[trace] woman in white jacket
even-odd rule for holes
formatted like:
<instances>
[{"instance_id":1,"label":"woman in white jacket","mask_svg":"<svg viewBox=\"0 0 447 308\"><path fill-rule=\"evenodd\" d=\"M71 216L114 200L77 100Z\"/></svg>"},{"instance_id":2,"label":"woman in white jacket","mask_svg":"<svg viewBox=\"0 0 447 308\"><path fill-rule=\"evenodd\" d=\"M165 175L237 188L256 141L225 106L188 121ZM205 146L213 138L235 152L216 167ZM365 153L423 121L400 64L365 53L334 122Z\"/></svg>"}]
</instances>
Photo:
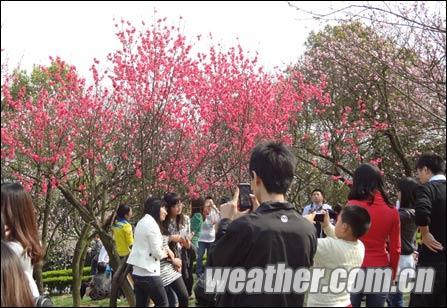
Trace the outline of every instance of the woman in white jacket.
<instances>
[{"instance_id":1,"label":"woman in white jacket","mask_svg":"<svg viewBox=\"0 0 447 308\"><path fill-rule=\"evenodd\" d=\"M135 283L134 290L136 297L136 307L147 307L149 297L154 302L156 307L168 307L168 299L160 275L160 260L168 257L167 250L163 249L163 240L158 222L163 221L167 214L163 201L156 198L149 198L145 203L144 210L145 216L137 223L134 234L134 242L132 250L126 263L133 265L133 269L132 276Z\"/></svg>"}]
</instances>

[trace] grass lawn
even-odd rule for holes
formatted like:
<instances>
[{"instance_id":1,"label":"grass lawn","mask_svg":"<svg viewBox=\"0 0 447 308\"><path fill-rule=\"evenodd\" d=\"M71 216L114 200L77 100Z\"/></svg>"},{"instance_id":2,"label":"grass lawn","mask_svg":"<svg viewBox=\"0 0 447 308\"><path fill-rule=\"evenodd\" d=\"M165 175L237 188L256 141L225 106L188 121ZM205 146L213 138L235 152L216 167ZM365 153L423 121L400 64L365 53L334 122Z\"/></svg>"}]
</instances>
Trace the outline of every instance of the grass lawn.
<instances>
[{"instance_id":1,"label":"grass lawn","mask_svg":"<svg viewBox=\"0 0 447 308\"><path fill-rule=\"evenodd\" d=\"M72 298L71 294L67 294L65 295L55 296L50 298L53 300L54 306L55 307L72 307ZM96 301L91 300L89 297L84 297L81 301L81 307L109 307L109 299L102 300ZM129 306L124 298L118 302L118 307L129 307ZM189 302L189 307L195 307L195 299L191 298Z\"/></svg>"},{"instance_id":2,"label":"grass lawn","mask_svg":"<svg viewBox=\"0 0 447 308\"><path fill-rule=\"evenodd\" d=\"M55 307L72 307L72 296L68 294L66 295L56 296L52 297L53 302ZM109 299L102 300L98 301L92 301L89 297L85 297L81 301L81 307L109 307ZM127 301L124 299L120 299L122 300L118 303L118 307L128 307ZM404 294L404 306L408 308L409 298L409 294ZM189 302L189 307L196 307L195 300L193 295ZM366 303L362 302L362 307L364 307Z\"/></svg>"},{"instance_id":3,"label":"grass lawn","mask_svg":"<svg viewBox=\"0 0 447 308\"><path fill-rule=\"evenodd\" d=\"M70 294L64 294L66 295L54 296L56 297L51 297L53 301L55 307L71 307L73 306L72 295ZM81 301L81 307L109 307L109 299L107 299L96 301L91 300L89 297L84 297ZM128 306L127 301L122 299L118 304L118 307L124 307Z\"/></svg>"},{"instance_id":4,"label":"grass lawn","mask_svg":"<svg viewBox=\"0 0 447 308\"><path fill-rule=\"evenodd\" d=\"M55 307L72 307L72 297L70 293L65 295L55 296L51 296ZM93 301L87 296L81 300L81 307L109 307L109 299L102 300L98 301ZM118 303L118 307L129 307L129 306L125 298L122 298ZM410 298L410 293L406 293L404 296L404 307L408 307L409 302ZM193 294L189 301L189 307L196 307L196 302ZM194 283L197 279L196 274L193 274L194 278ZM365 307L365 302L362 302L362 307ZM304 302L306 304L306 298Z\"/></svg>"},{"instance_id":5,"label":"grass lawn","mask_svg":"<svg viewBox=\"0 0 447 308\"><path fill-rule=\"evenodd\" d=\"M51 298L53 301L55 307L73 307L73 302L72 298L70 294L61 295L52 297ZM100 301L92 301L89 297L85 297L81 301L81 307L109 307L109 299L105 299ZM404 306L407 307L410 300L410 294L404 294ZM118 303L118 307L128 307L126 299L120 299L122 300ZM189 307L196 307L196 302L193 295L189 301ZM362 302L362 307L364 307L366 303Z\"/></svg>"}]
</instances>

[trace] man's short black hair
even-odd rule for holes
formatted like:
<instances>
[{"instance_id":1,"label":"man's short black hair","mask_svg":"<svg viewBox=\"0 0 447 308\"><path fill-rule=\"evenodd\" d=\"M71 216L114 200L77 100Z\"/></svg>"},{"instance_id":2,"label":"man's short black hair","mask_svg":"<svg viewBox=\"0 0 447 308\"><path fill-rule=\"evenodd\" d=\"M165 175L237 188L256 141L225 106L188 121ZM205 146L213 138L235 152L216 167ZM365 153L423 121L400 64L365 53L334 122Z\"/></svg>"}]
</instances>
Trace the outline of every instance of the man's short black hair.
<instances>
[{"instance_id":1,"label":"man's short black hair","mask_svg":"<svg viewBox=\"0 0 447 308\"><path fill-rule=\"evenodd\" d=\"M353 236L357 239L364 235L368 232L371 223L370 216L367 210L359 206L354 205L350 206L346 206L341 212L341 219L342 223L345 223L349 225L352 231Z\"/></svg>"},{"instance_id":2,"label":"man's short black hair","mask_svg":"<svg viewBox=\"0 0 447 308\"><path fill-rule=\"evenodd\" d=\"M205 201L208 200L213 200L213 197L210 195L209 195L205 197Z\"/></svg>"},{"instance_id":3,"label":"man's short black hair","mask_svg":"<svg viewBox=\"0 0 447 308\"><path fill-rule=\"evenodd\" d=\"M421 155L417 161L416 166L417 169L423 169L421 168L426 167L434 174L441 174L445 172L445 164L443 159L439 155L432 153L429 153Z\"/></svg>"},{"instance_id":4,"label":"man's short black hair","mask_svg":"<svg viewBox=\"0 0 447 308\"><path fill-rule=\"evenodd\" d=\"M324 193L322 189L316 188L318 189L314 189L311 193L312 196L315 192L320 192L323 197L324 197Z\"/></svg>"},{"instance_id":5,"label":"man's short black hair","mask_svg":"<svg viewBox=\"0 0 447 308\"><path fill-rule=\"evenodd\" d=\"M288 148L281 143L272 142L262 143L258 145L253 149L249 165L250 176L253 177L252 170L260 177L268 193L272 193L285 194L293 181L296 158Z\"/></svg>"}]
</instances>

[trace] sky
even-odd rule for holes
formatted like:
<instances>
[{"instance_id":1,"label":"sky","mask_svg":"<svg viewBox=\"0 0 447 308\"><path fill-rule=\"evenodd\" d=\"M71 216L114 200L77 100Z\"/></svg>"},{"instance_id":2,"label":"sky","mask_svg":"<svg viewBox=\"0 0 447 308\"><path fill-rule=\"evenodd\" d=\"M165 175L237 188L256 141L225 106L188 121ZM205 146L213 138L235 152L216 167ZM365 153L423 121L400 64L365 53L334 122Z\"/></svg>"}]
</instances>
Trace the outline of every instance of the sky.
<instances>
[{"instance_id":1,"label":"sky","mask_svg":"<svg viewBox=\"0 0 447 308\"><path fill-rule=\"evenodd\" d=\"M129 20L139 27L143 19L148 26L154 19L154 8L156 18L167 17L169 22L176 26L180 25L183 32L187 37L193 38L200 34L204 37L209 33L213 34L214 43L219 42L225 47L234 46L239 41L243 48L251 53L258 51L260 63L268 70L296 62L304 51L304 43L310 31L322 28L318 22L289 6L286 1L248 2L204 2L200 1L180 2L147 1L139 2L46 2L17 2L1 1L1 36L2 62L7 62L10 70L18 65L23 69L31 71L33 64L49 64L49 56L59 56L71 65L75 65L80 73L85 76L90 75L89 70L94 58L105 61L107 54L115 50L120 46L115 35L114 18ZM301 7L311 10L326 10L335 4L331 1L315 2L300 2Z\"/></svg>"}]
</instances>

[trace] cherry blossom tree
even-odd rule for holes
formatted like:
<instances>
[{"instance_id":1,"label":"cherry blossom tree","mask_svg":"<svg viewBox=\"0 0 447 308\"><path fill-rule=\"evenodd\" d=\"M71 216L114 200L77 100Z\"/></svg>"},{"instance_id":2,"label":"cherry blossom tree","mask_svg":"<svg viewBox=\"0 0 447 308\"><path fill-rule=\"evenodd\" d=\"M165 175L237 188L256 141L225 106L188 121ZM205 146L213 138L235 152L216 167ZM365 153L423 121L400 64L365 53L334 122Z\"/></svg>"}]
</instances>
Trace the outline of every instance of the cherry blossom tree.
<instances>
[{"instance_id":1,"label":"cherry blossom tree","mask_svg":"<svg viewBox=\"0 0 447 308\"><path fill-rule=\"evenodd\" d=\"M427 87L428 81L422 82L421 77L415 78L400 73L418 70L426 57L417 50L398 46L395 41L358 22L328 26L321 32L311 34L307 42L307 50L301 61L294 69L302 71L308 80L325 78L331 102L325 109L319 101L308 105L301 117L306 124L295 131L299 148L306 148L305 154L299 155L302 161L311 164L336 180L344 181L350 177L352 171L359 162L370 161L379 165L390 178L390 185L397 178L403 175L411 176L413 172L415 156L424 151L435 151L445 154L445 101L434 88ZM446 77L438 74L439 81Z\"/></svg>"},{"instance_id":2,"label":"cherry blossom tree","mask_svg":"<svg viewBox=\"0 0 447 308\"><path fill-rule=\"evenodd\" d=\"M91 86L77 74L76 69L58 58L53 59L50 67L38 67L46 82L22 82L23 74L7 75L2 85L2 169L29 189L42 196L57 190L76 211L83 223L73 267L78 270L91 232L98 233L109 254L112 267L117 269L120 263L104 219L122 202L141 206L148 195L174 190L189 196L234 187L237 181L246 180L249 154L256 142L267 139L281 140L288 144L292 144L293 136L290 128L299 122L297 114L309 100L326 100L319 83L307 84L297 71L292 78L284 72L266 73L255 57L238 46L228 49L211 45L207 52L192 53L194 42L189 41L178 28L169 26L165 19L161 19L149 26L144 25L142 30L123 20L116 24L117 36L122 46L108 55L106 64L95 60L91 68L93 82ZM130 304L134 301L129 284L122 285ZM74 293L74 305L79 305L79 297Z\"/></svg>"}]
</instances>

